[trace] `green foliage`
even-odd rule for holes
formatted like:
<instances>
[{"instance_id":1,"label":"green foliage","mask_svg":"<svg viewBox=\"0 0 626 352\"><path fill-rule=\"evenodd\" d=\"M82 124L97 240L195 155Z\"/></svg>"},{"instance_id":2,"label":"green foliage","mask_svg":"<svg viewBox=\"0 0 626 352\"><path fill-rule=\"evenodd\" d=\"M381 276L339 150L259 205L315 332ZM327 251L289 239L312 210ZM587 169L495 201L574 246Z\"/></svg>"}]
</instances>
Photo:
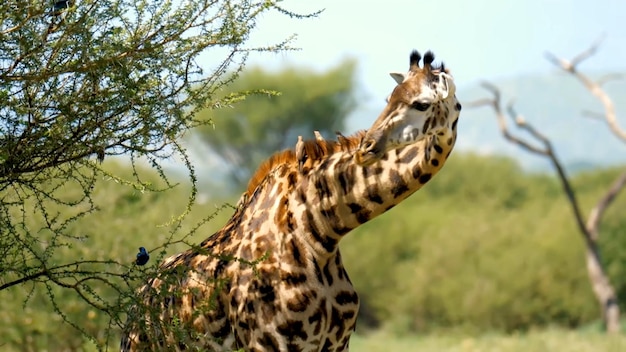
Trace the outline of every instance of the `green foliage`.
<instances>
[{"instance_id":1,"label":"green foliage","mask_svg":"<svg viewBox=\"0 0 626 352\"><path fill-rule=\"evenodd\" d=\"M277 7L272 1L192 1L172 2L124 1L103 2L86 0L58 13L50 14L51 2L36 3L21 0L1 3L0 60L0 90L6 97L0 110L0 150L5 151L0 166L0 180L30 179L34 173L93 155L131 153L157 158L165 153L164 148L189 128L207 122L194 119L193 111L223 103L214 93L233 80L243 65L246 55L253 50L288 50L287 43L258 48L243 48L260 14ZM201 53L219 48L225 54L211 70L202 69L196 61Z\"/></svg>"},{"instance_id":2,"label":"green foliage","mask_svg":"<svg viewBox=\"0 0 626 352\"><path fill-rule=\"evenodd\" d=\"M335 131L343 130L345 121L349 113L355 107L354 85L355 61L345 61L329 71L320 73L305 69L292 67L276 72L270 72L258 67L244 71L236 81L223 91L223 97L229 97L234 92L244 91L252 93L242 101L233 101L234 105L223 106L219 109L201 111L197 116L201 119L211 120L215 125L215 130L210 125L198 129L202 141L229 164L232 179L237 187L243 187L261 161L276 151L295 146L298 134L312 138L312 130L318 130L324 135L334 137Z\"/></svg>"},{"instance_id":3,"label":"green foliage","mask_svg":"<svg viewBox=\"0 0 626 352\"><path fill-rule=\"evenodd\" d=\"M241 71L250 52L289 50L290 38L279 37L277 44L264 47L248 47L248 40L260 16L272 10L298 19L315 15L296 15L277 5L277 1L186 0L176 1L43 1L15 0L0 3L0 290L26 301L27 312L46 315L50 310L85 334L68 341L91 339L97 343L109 332L100 324L85 324L84 312L105 313L109 327L120 327L135 286L146 275L116 254L124 253L131 260L138 245L133 243L130 250L121 250L125 240L107 244L107 236L132 236L160 224L163 235L146 238L154 249L185 242L205 219L191 226L184 226L196 193L194 172L179 138L192 127L212 123L207 119L197 119L194 114L201 109L212 109L249 94L235 91L228 97L217 96L216 92L231 83ZM150 208L150 202L161 200L161 192L173 187L161 168L162 161L173 156L181 158L187 167L192 189L187 188L184 200L178 199L177 214L170 213L171 205L164 202L162 212L153 217L140 212L140 222L123 219L137 207ZM102 170L101 162L110 155L123 155L132 165L128 177ZM111 205L99 198L103 178L124 184L127 190ZM11 335L9 341L30 346L30 339L53 327L38 324L34 331ZM145 178L136 165L145 161L158 173ZM211 66L199 64L199 57L210 52ZM59 343L67 341L57 336Z\"/></svg>"}]
</instances>

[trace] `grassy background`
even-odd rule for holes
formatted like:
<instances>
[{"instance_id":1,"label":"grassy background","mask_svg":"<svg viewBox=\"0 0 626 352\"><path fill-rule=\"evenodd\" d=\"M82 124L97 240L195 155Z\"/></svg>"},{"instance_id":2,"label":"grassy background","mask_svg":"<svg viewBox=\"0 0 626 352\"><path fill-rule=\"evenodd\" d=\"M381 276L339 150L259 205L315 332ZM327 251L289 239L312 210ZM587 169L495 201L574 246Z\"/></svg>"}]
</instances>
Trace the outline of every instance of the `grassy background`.
<instances>
[{"instance_id":1,"label":"grassy background","mask_svg":"<svg viewBox=\"0 0 626 352\"><path fill-rule=\"evenodd\" d=\"M434 334L423 336L395 336L385 332L378 332L367 336L357 335L351 339L351 351L362 352L387 351L400 351L409 352L413 351L454 352L543 352L547 351L582 352L600 351L605 352L619 352L626 351L626 339L625 335L615 336L607 336L597 332L570 331L559 329L548 329L541 331L537 331L521 334L517 333L505 335L494 333L487 333L474 336L444 335Z\"/></svg>"}]
</instances>

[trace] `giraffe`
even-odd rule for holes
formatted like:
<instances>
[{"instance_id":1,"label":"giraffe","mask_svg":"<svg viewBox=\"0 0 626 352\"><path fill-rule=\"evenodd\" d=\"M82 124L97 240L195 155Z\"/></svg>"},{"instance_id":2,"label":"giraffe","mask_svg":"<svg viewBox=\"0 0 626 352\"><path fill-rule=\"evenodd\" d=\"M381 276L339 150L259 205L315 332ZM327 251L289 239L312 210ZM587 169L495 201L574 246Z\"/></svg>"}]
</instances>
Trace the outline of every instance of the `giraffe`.
<instances>
[{"instance_id":1,"label":"giraffe","mask_svg":"<svg viewBox=\"0 0 626 352\"><path fill-rule=\"evenodd\" d=\"M122 351L190 350L217 351L348 351L350 335L355 329L359 300L342 262L338 244L349 231L390 209L426 184L443 166L456 141L456 127L461 107L456 98L454 81L443 65L433 66L434 55L427 51L421 68L419 52L413 51L410 56L410 70L407 74L392 73L397 85L388 99L387 105L370 129L346 137L338 133L337 140L326 140L317 133L312 141L299 138L294 148L277 153L261 164L251 179L233 215L223 228L193 248L164 260L159 269L160 274L138 290L142 302L129 312L129 322L121 342Z\"/></svg>"}]
</instances>

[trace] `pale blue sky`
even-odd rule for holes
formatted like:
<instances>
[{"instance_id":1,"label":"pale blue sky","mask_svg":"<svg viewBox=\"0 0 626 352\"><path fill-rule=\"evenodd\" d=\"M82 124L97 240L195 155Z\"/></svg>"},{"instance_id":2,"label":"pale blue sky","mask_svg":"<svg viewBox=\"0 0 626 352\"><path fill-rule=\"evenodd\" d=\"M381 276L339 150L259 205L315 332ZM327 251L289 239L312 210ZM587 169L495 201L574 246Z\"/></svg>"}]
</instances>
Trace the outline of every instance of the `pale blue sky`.
<instances>
[{"instance_id":1,"label":"pale blue sky","mask_svg":"<svg viewBox=\"0 0 626 352\"><path fill-rule=\"evenodd\" d=\"M302 13L326 9L318 18L299 20L277 13L264 14L251 37L250 46L265 46L274 44L293 34L298 34L293 46L300 47L300 51L278 53L252 53L247 63L277 70L286 65L301 65L319 70L328 69L348 57L356 58L358 64L357 79L362 95L356 112L349 118L344 134L368 127L385 105L384 100L396 84L387 74L391 71L404 71L408 69L408 55L413 48L423 51L432 50L451 70L457 85L461 90L475 86L484 79L497 83L499 79L510 78L526 74L559 72L544 56L547 50L561 57L569 58L588 48L591 43L604 34L605 38L597 54L580 67L585 70L626 71L626 0L433 0L429 1L405 0L366 1L362 0L286 0L281 3L284 8ZM498 126L494 123L485 127L493 138L487 150L512 150L520 157L519 150L499 138ZM466 136L459 141L458 148L482 149L470 136L469 122L465 129ZM200 157L203 161L197 165L210 167L212 158ZM602 131L605 137L608 133L603 125L596 124ZM475 98L458 95L461 101ZM485 113L483 118L494 118L491 114ZM576 109L571 116L579 116Z\"/></svg>"},{"instance_id":2,"label":"pale blue sky","mask_svg":"<svg viewBox=\"0 0 626 352\"><path fill-rule=\"evenodd\" d=\"M300 12L308 12L322 8L326 10L316 19L296 20L277 13L267 14L258 22L258 30L253 34L251 44L269 45L293 33L299 35L294 43L301 51L276 54L253 54L248 63L277 68L290 63L316 68L322 70L330 67L349 56L358 60L358 81L367 98L363 104L382 107L384 100L395 84L386 74L390 71L403 71L408 69L408 54L414 48L423 51L430 49L451 69L458 86L462 88L477 84L481 80L494 80L528 73L547 72L556 69L543 58L547 49L559 56L570 57L585 49L604 32L606 37L598 54L583 67L625 70L626 66L626 0L526 0L522 1L512 0L433 0L429 1L409 0L364 1L352 0L320 0L316 1L288 0L281 3L284 8Z\"/></svg>"}]
</instances>

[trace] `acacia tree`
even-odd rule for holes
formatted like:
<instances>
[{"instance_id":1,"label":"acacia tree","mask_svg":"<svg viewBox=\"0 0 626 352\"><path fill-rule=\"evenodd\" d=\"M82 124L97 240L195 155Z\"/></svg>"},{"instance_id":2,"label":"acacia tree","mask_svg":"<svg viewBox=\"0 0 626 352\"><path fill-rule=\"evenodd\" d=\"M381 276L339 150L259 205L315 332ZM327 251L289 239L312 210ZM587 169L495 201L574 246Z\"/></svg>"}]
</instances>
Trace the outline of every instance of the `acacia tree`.
<instances>
[{"instance_id":1,"label":"acacia tree","mask_svg":"<svg viewBox=\"0 0 626 352\"><path fill-rule=\"evenodd\" d=\"M613 182L591 210L585 221L575 190L570 183L569 178L548 137L537 129L519 114L515 110L511 102L507 107L507 113L517 127L527 132L534 138L534 142L525 139L512 133L507 126L506 117L501 104L501 94L498 88L488 82L482 85L493 94L493 98L481 100L473 103L474 106L490 106L495 112L502 135L510 142L519 146L527 151L547 158L555 169L572 210L577 227L584 241L586 252L586 266L592 289L598 301L606 330L610 333L618 333L620 329L620 310L615 288L611 283L602 260L598 242L600 234L600 226L603 214L619 193L626 185L626 171L620 174ZM550 53L545 54L549 61L578 79L602 104L604 108L604 113L585 113L588 115L605 120L613 135L626 143L626 131L620 127L612 100L602 87L602 84L621 75L610 75L595 81L579 71L577 66L583 61L593 55L598 50L599 40L591 47L570 60L561 59Z\"/></svg>"},{"instance_id":2,"label":"acacia tree","mask_svg":"<svg viewBox=\"0 0 626 352\"><path fill-rule=\"evenodd\" d=\"M67 229L76 219L97 210L90 196L98 176L106 174L98 162L111 155L126 155L134 166L138 159L146 160L165 178L160 166L162 160L176 154L186 161L188 155L178 139L189 129L202 124L210 124L212 120L194 118L197 110L230 104L246 94L236 92L228 96L217 96L215 92L233 81L238 75L251 51L288 51L291 38L278 38L276 46L252 47L247 44L260 16L271 11L298 18L313 16L295 14L278 6L277 1L186 0L157 2L144 0L84 1L47 1L11 0L0 3L0 291L28 283L45 289L62 288L73 292L92 306L112 314L120 313L117 304L99 297L95 285L107 286L120 294L125 288L118 283L129 283L129 263L53 257L60 247L79 245L84 240ZM150 184L143 182L136 174L136 180L124 181L142 191L151 189ZM195 182L192 165L187 162L191 183ZM210 65L199 61L208 52ZM64 211L50 211L50 205L63 207ZM61 314L63 309L53 302L53 306ZM196 192L191 192L190 205Z\"/></svg>"}]
</instances>

